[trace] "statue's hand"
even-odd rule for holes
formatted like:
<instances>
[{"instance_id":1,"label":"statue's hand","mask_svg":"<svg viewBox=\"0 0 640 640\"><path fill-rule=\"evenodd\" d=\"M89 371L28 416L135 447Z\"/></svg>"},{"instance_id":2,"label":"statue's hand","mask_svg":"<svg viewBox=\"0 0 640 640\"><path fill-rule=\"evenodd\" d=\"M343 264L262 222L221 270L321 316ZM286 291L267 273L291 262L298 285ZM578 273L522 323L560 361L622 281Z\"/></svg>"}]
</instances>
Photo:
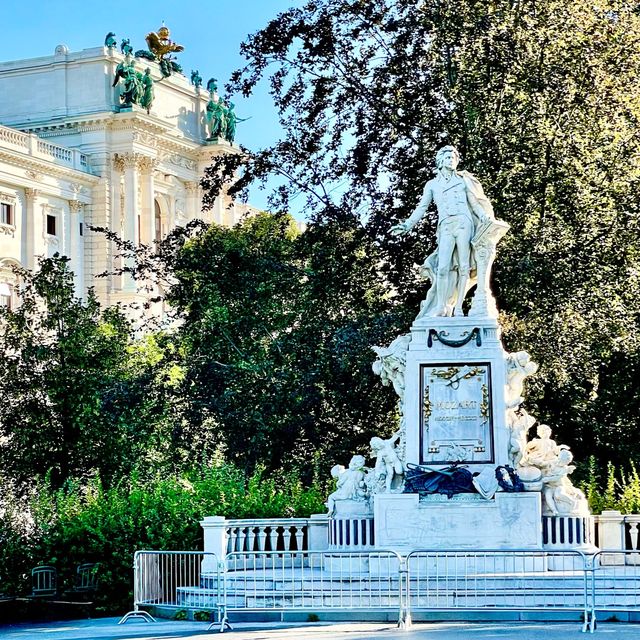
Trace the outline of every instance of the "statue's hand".
<instances>
[{"instance_id":1,"label":"statue's hand","mask_svg":"<svg viewBox=\"0 0 640 640\"><path fill-rule=\"evenodd\" d=\"M409 230L406 224L407 223L400 223L396 225L395 225L390 229L390 233L395 236L400 236L404 235L409 232L407 231Z\"/></svg>"}]
</instances>

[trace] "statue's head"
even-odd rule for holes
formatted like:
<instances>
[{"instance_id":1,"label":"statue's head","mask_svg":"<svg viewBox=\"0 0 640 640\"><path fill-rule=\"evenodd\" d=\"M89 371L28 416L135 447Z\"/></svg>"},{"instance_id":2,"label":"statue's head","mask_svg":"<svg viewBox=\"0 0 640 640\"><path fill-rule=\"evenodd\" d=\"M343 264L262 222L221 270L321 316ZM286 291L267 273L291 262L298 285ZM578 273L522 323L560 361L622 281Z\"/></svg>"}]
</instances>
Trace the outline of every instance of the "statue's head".
<instances>
[{"instance_id":1,"label":"statue's head","mask_svg":"<svg viewBox=\"0 0 640 640\"><path fill-rule=\"evenodd\" d=\"M354 455L351 459L349 466L349 470L357 470L362 468L365 464L365 460L364 456L360 455Z\"/></svg>"},{"instance_id":2,"label":"statue's head","mask_svg":"<svg viewBox=\"0 0 640 640\"><path fill-rule=\"evenodd\" d=\"M438 150L435 160L437 169L440 170L444 166L450 165L450 168L455 169L457 166L461 158L459 153L455 147L451 145L447 145Z\"/></svg>"},{"instance_id":3,"label":"statue's head","mask_svg":"<svg viewBox=\"0 0 640 640\"><path fill-rule=\"evenodd\" d=\"M540 424L537 428L537 433L538 437L543 438L549 438L551 435L551 429L548 425L542 424Z\"/></svg>"},{"instance_id":4,"label":"statue's head","mask_svg":"<svg viewBox=\"0 0 640 640\"><path fill-rule=\"evenodd\" d=\"M372 437L370 441L370 445L373 450L376 451L380 449L384 446L384 443L382 439L378 437Z\"/></svg>"}]
</instances>

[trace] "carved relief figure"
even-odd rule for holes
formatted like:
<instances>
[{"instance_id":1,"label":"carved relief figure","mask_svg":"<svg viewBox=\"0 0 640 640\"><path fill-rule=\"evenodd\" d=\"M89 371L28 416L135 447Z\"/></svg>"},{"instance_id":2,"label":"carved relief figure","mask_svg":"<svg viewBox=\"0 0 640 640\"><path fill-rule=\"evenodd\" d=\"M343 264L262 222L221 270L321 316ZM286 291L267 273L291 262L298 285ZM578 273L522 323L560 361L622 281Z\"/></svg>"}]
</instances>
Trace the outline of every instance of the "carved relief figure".
<instances>
[{"instance_id":1,"label":"carved relief figure","mask_svg":"<svg viewBox=\"0 0 640 640\"><path fill-rule=\"evenodd\" d=\"M445 146L439 150L436 156L437 173L435 178L426 183L421 200L415 210L406 221L392 227L391 233L395 235L405 235L424 217L430 204L434 202L438 210L437 249L428 256L422 267L422 274L431 280L432 284L418 316L463 316L462 303L469 288L474 284L475 268L474 250L471 242L482 224L494 218L493 208L475 177L466 171L457 171L460 155L454 146Z\"/></svg>"},{"instance_id":2,"label":"carved relief figure","mask_svg":"<svg viewBox=\"0 0 640 640\"><path fill-rule=\"evenodd\" d=\"M365 467L365 458L361 455L356 455L351 458L348 469L346 469L341 465L336 465L332 468L331 473L332 477L337 479L336 490L329 495L326 505L330 516L335 512L335 500L350 500L363 501L365 498L365 486L364 481L366 468Z\"/></svg>"},{"instance_id":3,"label":"carved relief figure","mask_svg":"<svg viewBox=\"0 0 640 640\"><path fill-rule=\"evenodd\" d=\"M524 400L523 395L524 379L536 373L538 369L538 365L532 361L530 355L524 351L514 353L509 354L506 359L506 374L507 378L506 397L506 401L507 409L517 408Z\"/></svg>"},{"instance_id":4,"label":"carved relief figure","mask_svg":"<svg viewBox=\"0 0 640 640\"><path fill-rule=\"evenodd\" d=\"M398 431L390 438L386 440L378 437L373 437L370 442L372 453L376 458L375 465L373 471L373 480L376 488L380 491L383 487L385 492L390 492L395 479L403 475L404 471L404 467L395 450L394 446L400 437L400 432Z\"/></svg>"},{"instance_id":5,"label":"carved relief figure","mask_svg":"<svg viewBox=\"0 0 640 640\"><path fill-rule=\"evenodd\" d=\"M542 477L543 485L543 492L545 503L545 512L550 515L588 515L588 507L586 499L583 493L574 487L568 477L576 468L570 463L574 460L569 448L562 446L559 451L554 461L546 467Z\"/></svg>"},{"instance_id":6,"label":"carved relief figure","mask_svg":"<svg viewBox=\"0 0 640 640\"><path fill-rule=\"evenodd\" d=\"M409 344L411 341L411 333L397 337L387 348L381 347L372 347L378 357L373 364L372 368L375 374L380 376L383 385L388 386L390 383L401 400L404 398L405 382L405 378L406 356Z\"/></svg>"}]
</instances>

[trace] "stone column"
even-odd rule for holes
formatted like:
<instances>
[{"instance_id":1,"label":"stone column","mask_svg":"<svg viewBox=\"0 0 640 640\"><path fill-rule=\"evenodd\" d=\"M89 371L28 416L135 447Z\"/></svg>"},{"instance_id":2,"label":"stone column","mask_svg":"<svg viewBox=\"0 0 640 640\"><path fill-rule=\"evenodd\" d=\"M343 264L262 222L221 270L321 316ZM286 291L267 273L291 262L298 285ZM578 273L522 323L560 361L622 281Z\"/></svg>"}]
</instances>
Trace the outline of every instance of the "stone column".
<instances>
[{"instance_id":1,"label":"stone column","mask_svg":"<svg viewBox=\"0 0 640 640\"><path fill-rule=\"evenodd\" d=\"M141 176L141 207L140 234L139 241L145 244L152 245L155 238L155 208L154 197L155 193L154 174L154 170L158 163L156 159L146 156L141 156L138 161L138 165Z\"/></svg>"},{"instance_id":2,"label":"stone column","mask_svg":"<svg viewBox=\"0 0 640 640\"><path fill-rule=\"evenodd\" d=\"M138 166L139 154L130 153L120 155L116 154L116 161L124 170L124 200L122 234L124 240L128 241L135 245L139 245L138 220L140 214L139 199L139 181ZM136 284L130 274L124 274L122 281L122 291L135 292ZM131 256L125 259L124 267L134 267L134 261Z\"/></svg>"},{"instance_id":3,"label":"stone column","mask_svg":"<svg viewBox=\"0 0 640 640\"><path fill-rule=\"evenodd\" d=\"M124 173L125 165L124 157L116 153L113 162L113 168L111 184L111 198L112 206L110 222L109 226L112 231L123 237L124 232L124 188L122 184L122 174ZM117 252L110 241L107 246L108 250L107 261L109 265L108 271L112 271L121 266L116 256ZM123 276L114 274L110 278L112 290L122 290L123 286Z\"/></svg>"},{"instance_id":4,"label":"stone column","mask_svg":"<svg viewBox=\"0 0 640 640\"><path fill-rule=\"evenodd\" d=\"M69 212L69 227L70 231L69 238L69 248L68 253L71 260L71 264L74 274L74 286L76 296L84 297L84 288L83 284L84 264L82 246L82 239L80 235L79 225L82 219L83 208L84 204L77 200L68 200Z\"/></svg>"},{"instance_id":5,"label":"stone column","mask_svg":"<svg viewBox=\"0 0 640 640\"><path fill-rule=\"evenodd\" d=\"M187 216L189 220L203 217L202 214L199 199L199 186L198 182L192 181L188 181L184 183L187 196L186 209Z\"/></svg>"},{"instance_id":6,"label":"stone column","mask_svg":"<svg viewBox=\"0 0 640 640\"><path fill-rule=\"evenodd\" d=\"M42 216L36 216L36 201L39 194L39 190L32 188L25 188L26 224L25 232L26 244L26 259L25 264L28 269L34 269L37 264L36 254L44 254L44 242L42 224Z\"/></svg>"}]
</instances>

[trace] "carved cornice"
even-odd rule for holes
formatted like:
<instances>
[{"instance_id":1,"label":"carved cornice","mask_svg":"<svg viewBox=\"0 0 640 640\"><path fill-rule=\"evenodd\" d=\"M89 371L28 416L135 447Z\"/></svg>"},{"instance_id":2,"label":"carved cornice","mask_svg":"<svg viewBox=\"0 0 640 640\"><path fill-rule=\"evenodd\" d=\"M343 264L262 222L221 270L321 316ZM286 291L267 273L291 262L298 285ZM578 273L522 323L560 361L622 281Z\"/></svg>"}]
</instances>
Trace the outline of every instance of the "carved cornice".
<instances>
[{"instance_id":1,"label":"carved cornice","mask_svg":"<svg viewBox=\"0 0 640 640\"><path fill-rule=\"evenodd\" d=\"M195 172L197 171L197 161L177 153L161 152L160 157L162 162L183 168Z\"/></svg>"}]
</instances>

